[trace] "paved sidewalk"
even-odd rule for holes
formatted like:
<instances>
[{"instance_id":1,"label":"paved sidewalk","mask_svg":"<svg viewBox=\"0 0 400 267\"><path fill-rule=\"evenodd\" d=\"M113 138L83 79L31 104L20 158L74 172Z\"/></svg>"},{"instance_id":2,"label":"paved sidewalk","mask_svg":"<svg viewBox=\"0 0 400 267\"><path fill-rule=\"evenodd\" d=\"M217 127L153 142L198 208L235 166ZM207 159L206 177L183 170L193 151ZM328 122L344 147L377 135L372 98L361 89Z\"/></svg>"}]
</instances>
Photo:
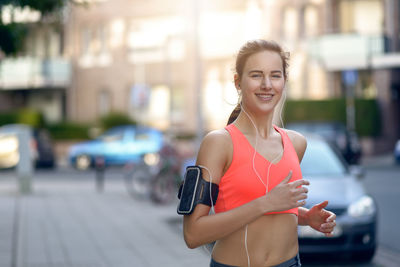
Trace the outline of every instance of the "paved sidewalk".
<instances>
[{"instance_id":1,"label":"paved sidewalk","mask_svg":"<svg viewBox=\"0 0 400 267\"><path fill-rule=\"evenodd\" d=\"M87 177L83 179L69 178L71 174L45 173L36 174L34 178L34 193L26 196L18 196L13 172L0 172L0 267L120 267L147 266L152 267L167 266L184 266L199 267L207 266L209 262L209 257L203 249L190 250L185 246L178 223L181 219L176 213L176 203L166 206L157 206L145 201L135 201L128 196L121 178L111 179L107 178L104 193L96 193L94 188L93 180Z\"/></svg>"}]
</instances>

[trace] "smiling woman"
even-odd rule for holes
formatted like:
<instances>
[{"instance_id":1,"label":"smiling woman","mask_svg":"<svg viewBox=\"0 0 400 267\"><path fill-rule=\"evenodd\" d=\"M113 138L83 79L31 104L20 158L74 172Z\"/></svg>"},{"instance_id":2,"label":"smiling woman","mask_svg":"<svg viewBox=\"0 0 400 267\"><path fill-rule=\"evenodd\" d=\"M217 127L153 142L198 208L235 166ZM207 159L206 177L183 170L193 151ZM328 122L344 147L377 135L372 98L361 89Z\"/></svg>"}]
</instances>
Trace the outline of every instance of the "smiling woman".
<instances>
[{"instance_id":1,"label":"smiling woman","mask_svg":"<svg viewBox=\"0 0 400 267\"><path fill-rule=\"evenodd\" d=\"M215 241L210 266L301 266L298 253L297 225L307 225L329 237L335 226L335 214L324 210L328 202L323 202L314 206L310 209L303 208L308 190L305 186L310 183L302 178L300 164L306 148L306 139L298 133L280 128L273 124L274 113L281 99L285 97L288 61L288 56L276 42L262 40L252 40L243 45L237 56L234 83L239 96L239 103L230 117L228 124L224 129L212 131L203 140L197 156L196 165L199 170L197 180L203 184L209 182L211 188L217 186L218 195L213 194L201 196L204 201L198 202L195 196L182 198L180 205L186 199L194 199L191 203L199 203L185 215L183 229L184 237L188 247L193 248ZM181 194L187 196L197 191L185 191L186 177ZM210 213L210 205L214 208L215 214Z\"/></svg>"}]
</instances>

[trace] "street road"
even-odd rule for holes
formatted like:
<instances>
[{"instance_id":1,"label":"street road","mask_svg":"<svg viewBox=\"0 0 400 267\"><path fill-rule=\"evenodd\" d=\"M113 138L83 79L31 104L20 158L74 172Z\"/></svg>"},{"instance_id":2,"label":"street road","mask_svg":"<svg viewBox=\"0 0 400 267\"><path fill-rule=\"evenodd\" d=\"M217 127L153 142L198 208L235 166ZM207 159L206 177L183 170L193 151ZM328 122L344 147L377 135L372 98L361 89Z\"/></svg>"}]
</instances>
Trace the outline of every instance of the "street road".
<instances>
[{"instance_id":1,"label":"street road","mask_svg":"<svg viewBox=\"0 0 400 267\"><path fill-rule=\"evenodd\" d=\"M366 188L369 193L377 201L378 209L378 238L379 248L376 258L386 266L391 262L396 265L391 266L400 266L400 232L399 228L400 214L399 210L400 196L400 166L391 164L390 165L380 166L365 166L366 175L363 181Z\"/></svg>"},{"instance_id":2,"label":"street road","mask_svg":"<svg viewBox=\"0 0 400 267\"><path fill-rule=\"evenodd\" d=\"M332 258L328 262L320 259L309 261L303 261L303 266L332 266L379 267L396 267L400 265L400 232L398 229L398 223L400 219L400 214L398 211L398 205L400 198L400 166L388 165L390 166L365 166L366 173L363 182L368 192L374 197L378 204L379 213L378 238L379 243L377 252L372 262L368 264L362 264L351 262L332 262ZM54 189L54 183L59 184L60 192L67 190L76 190L76 193L87 191L92 186L94 192L96 190L95 183L95 173L91 171L82 172L67 168L62 168L54 171L36 171L34 181L34 191L35 189L35 184L40 184L40 186L35 194L46 191L46 185ZM110 170L106 172L105 190L104 194L117 191L121 194L126 194L123 182L123 176L121 172L117 170ZM15 186L10 178L2 179L1 178L12 176L12 171L0 171L0 190L0 194L9 193ZM165 220L165 223L170 225L170 229L177 235L181 235L181 227L180 220L176 220L176 216L171 213L171 220ZM76 186L78 181L82 182L82 189ZM158 209L165 217L165 212L161 209ZM204 259L209 257L204 251Z\"/></svg>"}]
</instances>

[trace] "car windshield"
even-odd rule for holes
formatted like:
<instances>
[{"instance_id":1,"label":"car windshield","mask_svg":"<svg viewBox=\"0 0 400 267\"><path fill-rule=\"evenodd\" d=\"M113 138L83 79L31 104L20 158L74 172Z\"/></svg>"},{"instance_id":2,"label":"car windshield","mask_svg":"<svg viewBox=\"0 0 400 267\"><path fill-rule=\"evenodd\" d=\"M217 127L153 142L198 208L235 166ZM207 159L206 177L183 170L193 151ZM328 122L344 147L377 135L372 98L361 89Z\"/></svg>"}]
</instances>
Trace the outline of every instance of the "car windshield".
<instances>
[{"instance_id":1,"label":"car windshield","mask_svg":"<svg viewBox=\"0 0 400 267\"><path fill-rule=\"evenodd\" d=\"M135 137L134 137L136 141L147 141L151 140L151 132L149 130L141 129L137 129L135 135Z\"/></svg>"},{"instance_id":2,"label":"car windshield","mask_svg":"<svg viewBox=\"0 0 400 267\"><path fill-rule=\"evenodd\" d=\"M123 139L123 131L120 129L113 129L108 131L98 138L98 140L105 142L119 141Z\"/></svg>"},{"instance_id":3,"label":"car windshield","mask_svg":"<svg viewBox=\"0 0 400 267\"><path fill-rule=\"evenodd\" d=\"M326 142L322 140L309 138L306 151L301 163L301 168L303 176L326 175L340 175L346 173L346 168L338 156Z\"/></svg>"}]
</instances>

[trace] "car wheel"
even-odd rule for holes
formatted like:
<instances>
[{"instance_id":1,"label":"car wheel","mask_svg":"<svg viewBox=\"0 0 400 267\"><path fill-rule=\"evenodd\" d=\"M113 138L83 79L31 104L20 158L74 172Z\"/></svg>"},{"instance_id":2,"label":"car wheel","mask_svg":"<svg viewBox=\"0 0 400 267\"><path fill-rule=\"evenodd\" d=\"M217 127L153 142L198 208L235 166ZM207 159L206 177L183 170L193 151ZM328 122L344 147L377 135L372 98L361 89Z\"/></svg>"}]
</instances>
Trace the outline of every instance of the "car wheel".
<instances>
[{"instance_id":1,"label":"car wheel","mask_svg":"<svg viewBox=\"0 0 400 267\"><path fill-rule=\"evenodd\" d=\"M89 169L89 168L91 164L91 160L90 156L86 155L80 155L76 157L75 167L80 170L85 170Z\"/></svg>"}]
</instances>

